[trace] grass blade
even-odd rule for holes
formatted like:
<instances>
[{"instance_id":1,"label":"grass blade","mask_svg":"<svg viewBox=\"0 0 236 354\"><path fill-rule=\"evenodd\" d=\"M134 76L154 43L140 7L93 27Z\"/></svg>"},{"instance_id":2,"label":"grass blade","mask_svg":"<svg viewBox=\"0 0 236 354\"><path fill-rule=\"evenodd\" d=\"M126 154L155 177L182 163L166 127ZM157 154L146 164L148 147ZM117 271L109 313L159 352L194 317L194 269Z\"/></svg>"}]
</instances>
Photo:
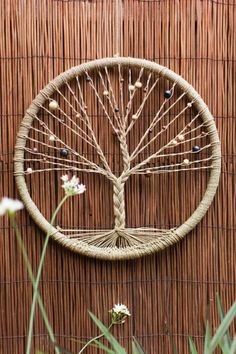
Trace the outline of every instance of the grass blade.
<instances>
[{"instance_id":1,"label":"grass blade","mask_svg":"<svg viewBox=\"0 0 236 354\"><path fill-rule=\"evenodd\" d=\"M97 341L94 341L95 344L90 345L93 346L104 351L109 354L116 354L113 350L107 347L107 346L100 342L96 340Z\"/></svg>"},{"instance_id":2,"label":"grass blade","mask_svg":"<svg viewBox=\"0 0 236 354\"><path fill-rule=\"evenodd\" d=\"M104 335L105 337L109 342L117 353L118 354L127 354L125 350L119 343L115 338L103 324L93 313L89 312L90 315L92 319Z\"/></svg>"},{"instance_id":3,"label":"grass blade","mask_svg":"<svg viewBox=\"0 0 236 354\"><path fill-rule=\"evenodd\" d=\"M231 323L236 315L236 301L235 301L221 323L211 341L209 347L209 353L212 353L220 342L221 342L223 338Z\"/></svg>"},{"instance_id":4,"label":"grass blade","mask_svg":"<svg viewBox=\"0 0 236 354\"><path fill-rule=\"evenodd\" d=\"M132 354L140 354L137 347L136 346L135 342L133 340L132 343Z\"/></svg>"},{"instance_id":5,"label":"grass blade","mask_svg":"<svg viewBox=\"0 0 236 354\"><path fill-rule=\"evenodd\" d=\"M143 349L136 338L134 336L133 339L132 344L133 352L135 347L136 351L136 352L133 353L135 354L145 354L144 350Z\"/></svg>"},{"instance_id":6,"label":"grass blade","mask_svg":"<svg viewBox=\"0 0 236 354\"><path fill-rule=\"evenodd\" d=\"M233 341L232 341L230 349L229 354L235 354L236 352L236 336L235 334Z\"/></svg>"},{"instance_id":7,"label":"grass blade","mask_svg":"<svg viewBox=\"0 0 236 354\"><path fill-rule=\"evenodd\" d=\"M198 354L197 351L196 347L192 339L192 337L189 337L189 343L191 354Z\"/></svg>"},{"instance_id":8,"label":"grass blade","mask_svg":"<svg viewBox=\"0 0 236 354\"><path fill-rule=\"evenodd\" d=\"M227 330L225 335L221 344L221 348L223 352L229 352L231 344L231 340L230 338L229 331ZM220 321L222 322L225 316L222 303L218 294L217 295L217 304L219 316L220 317Z\"/></svg>"},{"instance_id":9,"label":"grass blade","mask_svg":"<svg viewBox=\"0 0 236 354\"><path fill-rule=\"evenodd\" d=\"M205 338L204 343L204 354L207 354L208 353L208 349L210 344L211 338L211 331L209 321L207 321L206 328Z\"/></svg>"}]
</instances>

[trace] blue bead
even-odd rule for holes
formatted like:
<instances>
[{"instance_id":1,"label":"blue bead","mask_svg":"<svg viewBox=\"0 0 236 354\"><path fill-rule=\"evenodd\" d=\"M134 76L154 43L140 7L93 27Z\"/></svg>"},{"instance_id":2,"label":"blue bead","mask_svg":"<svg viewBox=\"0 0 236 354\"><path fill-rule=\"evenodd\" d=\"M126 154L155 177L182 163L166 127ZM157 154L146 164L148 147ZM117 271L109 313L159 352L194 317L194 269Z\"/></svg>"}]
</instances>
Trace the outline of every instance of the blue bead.
<instances>
[{"instance_id":1,"label":"blue bead","mask_svg":"<svg viewBox=\"0 0 236 354\"><path fill-rule=\"evenodd\" d=\"M170 90L166 90L164 93L164 97L168 99L169 98L172 96L172 92Z\"/></svg>"},{"instance_id":2,"label":"blue bead","mask_svg":"<svg viewBox=\"0 0 236 354\"><path fill-rule=\"evenodd\" d=\"M64 148L60 149L60 156L63 157L67 157L68 155L68 150Z\"/></svg>"},{"instance_id":3,"label":"blue bead","mask_svg":"<svg viewBox=\"0 0 236 354\"><path fill-rule=\"evenodd\" d=\"M196 145L192 147L192 152L197 153L200 151L200 147L197 145Z\"/></svg>"}]
</instances>

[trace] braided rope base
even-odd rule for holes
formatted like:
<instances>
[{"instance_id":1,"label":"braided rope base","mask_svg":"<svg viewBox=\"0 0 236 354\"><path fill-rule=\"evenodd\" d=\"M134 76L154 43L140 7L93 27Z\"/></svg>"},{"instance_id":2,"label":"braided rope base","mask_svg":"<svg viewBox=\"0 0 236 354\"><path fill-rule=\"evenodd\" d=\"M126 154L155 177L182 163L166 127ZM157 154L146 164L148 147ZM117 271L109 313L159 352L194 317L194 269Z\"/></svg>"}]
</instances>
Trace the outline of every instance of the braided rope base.
<instances>
[{"instance_id":1,"label":"braided rope base","mask_svg":"<svg viewBox=\"0 0 236 354\"><path fill-rule=\"evenodd\" d=\"M194 102L195 109L199 112L210 141L212 154L212 162L210 176L206 191L199 205L189 219L180 226L172 229L166 230L151 228L125 228L124 184L132 172L143 173L141 167L135 170L130 168L130 157L127 151L127 146L121 129L120 145L124 160L124 172L121 176L117 177L111 172L102 152L94 137L92 137L107 173L107 177L113 184L113 195L115 222L114 229L106 230L77 230L69 236L65 234L65 230L58 228L52 228L51 237L70 250L84 255L107 260L130 259L153 253L173 244L182 238L198 224L208 209L213 199L219 182L221 163L221 156L220 143L214 120L205 103L191 85L172 71L153 62L140 59L115 57L95 60L70 69L57 77L44 88L33 101L26 113L20 127L16 142L14 163L16 182L21 198L33 219L44 232L48 232L51 226L41 213L31 198L26 184L24 166L24 159L27 137L39 110L50 96L61 87L73 79L84 75L95 69L109 68L119 65L123 67L130 67L146 69L172 82L185 92L189 100ZM124 243L116 244L119 238L123 239ZM102 169L98 170L103 173Z\"/></svg>"}]
</instances>

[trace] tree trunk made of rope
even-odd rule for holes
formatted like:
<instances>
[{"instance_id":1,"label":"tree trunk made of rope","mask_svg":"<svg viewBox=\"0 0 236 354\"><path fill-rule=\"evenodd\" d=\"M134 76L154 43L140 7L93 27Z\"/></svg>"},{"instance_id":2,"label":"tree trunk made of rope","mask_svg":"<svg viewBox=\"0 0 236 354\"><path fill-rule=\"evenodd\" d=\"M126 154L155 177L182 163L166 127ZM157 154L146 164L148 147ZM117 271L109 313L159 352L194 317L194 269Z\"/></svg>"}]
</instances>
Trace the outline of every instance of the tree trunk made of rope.
<instances>
[{"instance_id":1,"label":"tree trunk made of rope","mask_svg":"<svg viewBox=\"0 0 236 354\"><path fill-rule=\"evenodd\" d=\"M124 189L124 182L122 182L119 178L114 182L113 187L113 194L114 208L115 224L115 228L117 231L126 229L125 228L125 221L126 217L125 210Z\"/></svg>"}]
</instances>

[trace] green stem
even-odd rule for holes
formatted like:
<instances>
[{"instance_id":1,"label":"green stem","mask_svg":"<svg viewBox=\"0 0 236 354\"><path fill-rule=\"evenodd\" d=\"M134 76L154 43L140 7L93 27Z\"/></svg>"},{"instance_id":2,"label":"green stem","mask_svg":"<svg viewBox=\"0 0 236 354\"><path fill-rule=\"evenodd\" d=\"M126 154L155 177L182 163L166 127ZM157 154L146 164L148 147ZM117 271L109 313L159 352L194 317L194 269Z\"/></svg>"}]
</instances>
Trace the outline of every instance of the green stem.
<instances>
[{"instance_id":1,"label":"green stem","mask_svg":"<svg viewBox=\"0 0 236 354\"><path fill-rule=\"evenodd\" d=\"M81 354L84 350L86 347L87 347L93 342L103 337L104 335L104 333L101 334L93 338L87 342L84 346L79 352L78 354ZM113 325L113 324L112 322L108 328L108 332L110 330Z\"/></svg>"},{"instance_id":2,"label":"green stem","mask_svg":"<svg viewBox=\"0 0 236 354\"><path fill-rule=\"evenodd\" d=\"M35 286L35 280L30 262L20 234L15 218L15 214L9 214L10 220L13 226L18 244L22 253L24 261L26 265L29 276L34 289L35 290L37 291L37 300L47 329L50 339L54 344L56 343L52 328L49 322L43 303L41 298ZM60 353L57 348L55 348L56 354L61 354Z\"/></svg>"},{"instance_id":3,"label":"green stem","mask_svg":"<svg viewBox=\"0 0 236 354\"><path fill-rule=\"evenodd\" d=\"M35 284L33 298L31 307L30 320L29 324L28 337L26 354L30 354L32 338L33 328L34 317L37 298L38 287L41 275L43 265L47 247L51 233L52 228L56 217L63 204L64 204L68 197L66 194L59 204L56 209L52 216L50 224L51 226L47 234L45 239L41 256L35 281ZM56 347L55 350L56 352Z\"/></svg>"}]
</instances>

